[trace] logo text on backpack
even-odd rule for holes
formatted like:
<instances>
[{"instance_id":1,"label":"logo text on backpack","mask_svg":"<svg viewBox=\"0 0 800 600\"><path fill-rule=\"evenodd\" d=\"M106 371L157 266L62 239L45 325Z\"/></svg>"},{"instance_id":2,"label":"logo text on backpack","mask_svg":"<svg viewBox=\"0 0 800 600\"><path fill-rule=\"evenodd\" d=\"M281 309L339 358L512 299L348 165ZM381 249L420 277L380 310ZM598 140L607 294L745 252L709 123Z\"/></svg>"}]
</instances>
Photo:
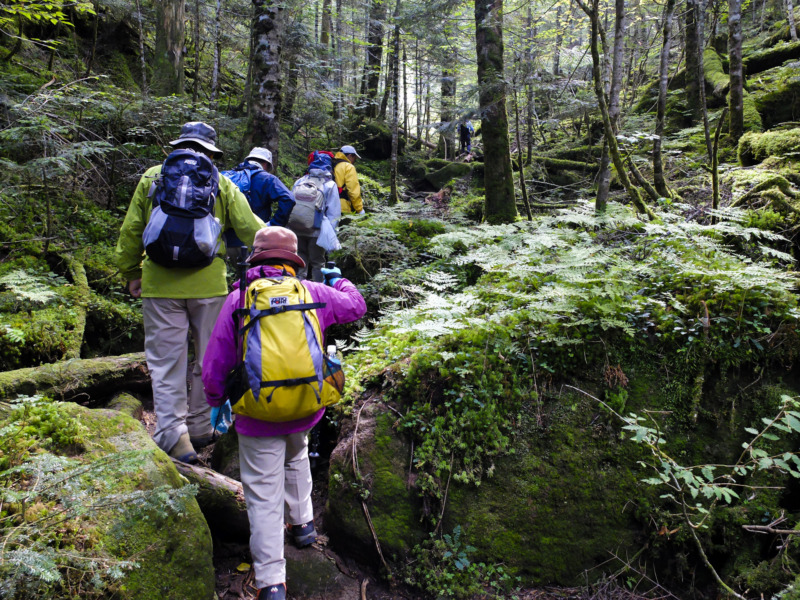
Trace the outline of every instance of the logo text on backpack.
<instances>
[{"instance_id":1,"label":"logo text on backpack","mask_svg":"<svg viewBox=\"0 0 800 600\"><path fill-rule=\"evenodd\" d=\"M270 307L285 306L289 304L289 298L285 296L275 297L270 298Z\"/></svg>"}]
</instances>

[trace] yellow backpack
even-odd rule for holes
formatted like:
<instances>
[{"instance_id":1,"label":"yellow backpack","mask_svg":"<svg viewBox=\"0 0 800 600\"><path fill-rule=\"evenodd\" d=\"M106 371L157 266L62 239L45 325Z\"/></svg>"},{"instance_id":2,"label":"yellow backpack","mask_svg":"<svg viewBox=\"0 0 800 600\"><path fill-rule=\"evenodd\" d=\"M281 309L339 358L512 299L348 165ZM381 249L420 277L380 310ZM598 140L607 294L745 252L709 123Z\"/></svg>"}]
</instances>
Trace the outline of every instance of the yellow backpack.
<instances>
[{"instance_id":1,"label":"yellow backpack","mask_svg":"<svg viewBox=\"0 0 800 600\"><path fill-rule=\"evenodd\" d=\"M308 290L294 277L280 276L261 278L254 281L247 288L241 328L238 333L242 337L241 378L238 398L230 398L234 413L271 422L286 422L310 416L325 406L334 404L339 401L344 382L341 367L327 357L323 350L322 335L316 309L325 307L325 303L314 302Z\"/></svg>"}]
</instances>

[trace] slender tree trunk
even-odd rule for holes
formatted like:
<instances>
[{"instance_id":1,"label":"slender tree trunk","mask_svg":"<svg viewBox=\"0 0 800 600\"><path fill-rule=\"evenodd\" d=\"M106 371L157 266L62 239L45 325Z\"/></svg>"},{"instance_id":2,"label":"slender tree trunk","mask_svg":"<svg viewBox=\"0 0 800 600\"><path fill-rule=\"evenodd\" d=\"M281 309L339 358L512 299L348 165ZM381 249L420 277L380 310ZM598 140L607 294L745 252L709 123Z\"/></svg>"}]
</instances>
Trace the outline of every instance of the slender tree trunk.
<instances>
[{"instance_id":1,"label":"slender tree trunk","mask_svg":"<svg viewBox=\"0 0 800 600\"><path fill-rule=\"evenodd\" d=\"M381 121L385 120L390 96L393 97L392 86L395 80L395 73L399 68L398 56L394 53L393 44L387 62L387 71L385 81L384 92L379 113L379 118Z\"/></svg>"},{"instance_id":2,"label":"slender tree trunk","mask_svg":"<svg viewBox=\"0 0 800 600\"><path fill-rule=\"evenodd\" d=\"M610 121L613 129L613 135L617 135L620 112L620 94L622 86L626 19L625 0L615 0L615 19L614 40L608 97ZM596 210L602 213L606 208L611 178L610 165L610 155L608 149L608 145L604 143L599 174L598 188L596 200Z\"/></svg>"},{"instance_id":3,"label":"slender tree trunk","mask_svg":"<svg viewBox=\"0 0 800 600\"><path fill-rule=\"evenodd\" d=\"M403 54L402 58L403 70L403 101L404 123L404 131L408 137L409 132L409 109L407 93L408 89L407 66L407 59L406 44L404 41L402 50Z\"/></svg>"},{"instance_id":4,"label":"slender tree trunk","mask_svg":"<svg viewBox=\"0 0 800 600\"><path fill-rule=\"evenodd\" d=\"M669 56L671 41L673 14L675 6L675 0L667 0L664 15L662 32L663 38L660 60L659 77L659 93L657 105L657 112L655 138L653 145L653 173L655 190L663 197L669 197L663 169L662 142L666 112L667 89L669 74Z\"/></svg>"},{"instance_id":5,"label":"slender tree trunk","mask_svg":"<svg viewBox=\"0 0 800 600\"><path fill-rule=\"evenodd\" d=\"M687 0L685 15L685 43L686 69L685 88L687 99L687 104L691 114L693 122L699 118L701 113L700 87L703 83L699 66L702 52L702 48L699 42L699 22L703 17L698 8L699 0Z\"/></svg>"},{"instance_id":6,"label":"slender tree trunk","mask_svg":"<svg viewBox=\"0 0 800 600\"><path fill-rule=\"evenodd\" d=\"M180 95L184 94L184 59L183 55L184 43L184 0L156 0L156 37L152 86L153 93L158 96Z\"/></svg>"},{"instance_id":7,"label":"slender tree trunk","mask_svg":"<svg viewBox=\"0 0 800 600\"><path fill-rule=\"evenodd\" d=\"M592 55L594 76L593 76L595 92L603 121L603 126L605 140L608 145L609 153L619 178L629 195L637 211L648 215L651 219L655 219L655 214L645 203L638 188L633 185L627 175L614 133L604 91L602 86L601 63L599 49L600 26L598 12L599 0L592 0L591 8L581 0L575 0L589 17L591 25L591 32L590 47Z\"/></svg>"},{"instance_id":8,"label":"slender tree trunk","mask_svg":"<svg viewBox=\"0 0 800 600\"><path fill-rule=\"evenodd\" d=\"M530 203L528 198L526 185L524 175L524 169L522 153L522 145L520 131L519 107L518 96L516 85L514 85L513 92L514 97L515 117L517 152L519 179L523 202L526 210L526 216L530 222L532 219L532 213Z\"/></svg>"},{"instance_id":9,"label":"slender tree trunk","mask_svg":"<svg viewBox=\"0 0 800 600\"><path fill-rule=\"evenodd\" d=\"M200 28L201 12L200 10L201 0L195 0L194 11L194 25L193 29L194 47L194 76L192 96L193 107L196 107L199 97L200 67Z\"/></svg>"},{"instance_id":10,"label":"slender tree trunk","mask_svg":"<svg viewBox=\"0 0 800 600\"><path fill-rule=\"evenodd\" d=\"M254 145L267 147L272 151L274 169L277 173L279 142L279 116L281 112L282 96L281 73L281 56L283 48L283 19L284 3L280 0L253 0L255 7L255 17L253 23L254 44L253 93L253 114L247 146Z\"/></svg>"},{"instance_id":11,"label":"slender tree trunk","mask_svg":"<svg viewBox=\"0 0 800 600\"><path fill-rule=\"evenodd\" d=\"M517 217L508 135L508 123L506 111L506 90L504 82L503 45L503 0L475 0L477 72L479 91L479 104L481 112L481 128L484 150L485 220L491 224L513 222Z\"/></svg>"},{"instance_id":12,"label":"slender tree trunk","mask_svg":"<svg viewBox=\"0 0 800 600\"><path fill-rule=\"evenodd\" d=\"M556 35L553 55L553 75L558 76L560 75L560 52L563 41L563 33L561 20L562 14L562 8L560 4L556 9L555 20Z\"/></svg>"},{"instance_id":13,"label":"slender tree trunk","mask_svg":"<svg viewBox=\"0 0 800 600\"><path fill-rule=\"evenodd\" d=\"M343 108L343 91L344 83L343 64L342 60L343 56L342 41L343 41L342 30L342 0L336 0L336 13L335 32L337 47L335 54L335 76L336 90L334 106L334 117L337 122L342 118Z\"/></svg>"},{"instance_id":14,"label":"slender tree trunk","mask_svg":"<svg viewBox=\"0 0 800 600\"><path fill-rule=\"evenodd\" d=\"M92 71L96 54L97 43L99 22L99 7L95 2L94 7L95 15L94 13L93 23L92 44L89 59L84 77L89 77Z\"/></svg>"},{"instance_id":15,"label":"slender tree trunk","mask_svg":"<svg viewBox=\"0 0 800 600\"><path fill-rule=\"evenodd\" d=\"M455 144L454 109L456 94L456 73L452 67L446 67L442 69L441 82L441 107L440 118L442 127L440 137L439 144L437 148L437 155L446 159L455 157Z\"/></svg>"},{"instance_id":16,"label":"slender tree trunk","mask_svg":"<svg viewBox=\"0 0 800 600\"><path fill-rule=\"evenodd\" d=\"M390 175L391 179L390 204L396 204L399 198L397 181L398 177L399 109L399 63L398 59L400 54L400 28L399 19L401 0L397 0L395 5L392 50L395 60L392 61L394 65L392 72L393 106L392 109L392 134L391 157L391 171Z\"/></svg>"},{"instance_id":17,"label":"slender tree trunk","mask_svg":"<svg viewBox=\"0 0 800 600\"><path fill-rule=\"evenodd\" d=\"M320 57L323 67L322 71L325 79L330 78L330 59L332 55L331 46L332 19L331 12L331 0L323 0L321 20L320 47Z\"/></svg>"},{"instance_id":18,"label":"slender tree trunk","mask_svg":"<svg viewBox=\"0 0 800 600\"><path fill-rule=\"evenodd\" d=\"M378 93L382 59L384 30L383 22L386 17L386 0L371 0L371 4L368 18L366 59L362 84L362 93L365 97L366 106L363 113L367 116L373 118L377 117L379 107L375 101Z\"/></svg>"},{"instance_id":19,"label":"slender tree trunk","mask_svg":"<svg viewBox=\"0 0 800 600\"><path fill-rule=\"evenodd\" d=\"M736 144L743 133L744 126L743 89L742 44L741 0L729 0L729 11L728 20L729 32L728 39L729 61L730 90L729 109L730 113L729 134L732 142Z\"/></svg>"},{"instance_id":20,"label":"slender tree trunk","mask_svg":"<svg viewBox=\"0 0 800 600\"><path fill-rule=\"evenodd\" d=\"M143 18L141 10L140 0L136 0L138 31L142 85L143 98L147 98L148 94L147 75L147 63L145 53L144 35Z\"/></svg>"},{"instance_id":21,"label":"slender tree trunk","mask_svg":"<svg viewBox=\"0 0 800 600\"><path fill-rule=\"evenodd\" d=\"M219 93L219 82L221 66L221 21L222 5L221 0L216 0L214 27L213 35L214 39L214 49L211 86L210 99L212 108L216 106Z\"/></svg>"},{"instance_id":22,"label":"slender tree trunk","mask_svg":"<svg viewBox=\"0 0 800 600\"><path fill-rule=\"evenodd\" d=\"M792 0L786 0L787 16L790 32L790 34L792 41L797 41L798 37L797 35L795 19Z\"/></svg>"}]
</instances>

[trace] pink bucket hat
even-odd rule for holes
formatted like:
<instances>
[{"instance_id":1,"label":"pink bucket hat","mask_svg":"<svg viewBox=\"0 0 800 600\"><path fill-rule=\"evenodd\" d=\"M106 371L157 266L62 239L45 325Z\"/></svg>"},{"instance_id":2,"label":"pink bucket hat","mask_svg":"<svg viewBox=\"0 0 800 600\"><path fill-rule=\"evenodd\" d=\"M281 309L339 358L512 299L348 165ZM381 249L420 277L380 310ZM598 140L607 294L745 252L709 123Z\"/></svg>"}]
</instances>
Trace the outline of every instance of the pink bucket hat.
<instances>
[{"instance_id":1,"label":"pink bucket hat","mask_svg":"<svg viewBox=\"0 0 800 600\"><path fill-rule=\"evenodd\" d=\"M304 269L306 265L303 259L297 255L297 238L294 232L286 228L278 226L270 226L261 229L256 233L252 252L248 260L252 264L258 264L266 262L270 259L286 260Z\"/></svg>"}]
</instances>

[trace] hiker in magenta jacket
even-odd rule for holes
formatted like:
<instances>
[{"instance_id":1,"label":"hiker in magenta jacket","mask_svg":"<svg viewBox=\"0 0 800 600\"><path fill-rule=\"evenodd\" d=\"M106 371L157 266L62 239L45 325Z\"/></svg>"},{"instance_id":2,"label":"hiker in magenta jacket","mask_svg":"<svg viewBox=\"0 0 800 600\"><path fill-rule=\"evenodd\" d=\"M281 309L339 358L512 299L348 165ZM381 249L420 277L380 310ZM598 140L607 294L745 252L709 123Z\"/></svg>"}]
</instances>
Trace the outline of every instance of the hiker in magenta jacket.
<instances>
[{"instance_id":1,"label":"hiker in magenta jacket","mask_svg":"<svg viewBox=\"0 0 800 600\"><path fill-rule=\"evenodd\" d=\"M274 423L236 414L235 428L238 435L241 476L251 530L250 546L258 591L257 600L284 600L286 596L286 571L283 550L285 517L297 546L307 546L316 539L311 498L312 481L307 446L307 432L324 416L323 408L309 417L289 422ZM203 380L208 404L218 407L226 401L225 388L226 375L237 363L237 342L233 318L234 310L240 306L241 297L237 281L233 291L226 298L211 336L203 361ZM279 276L285 273L294 276L296 271L306 266L297 253L297 238L291 230L276 226L262 229L256 234L247 277L248 284L261 277ZM325 269L327 280L326 284L303 281L314 302L324 302L326 307L316 309L322 333L332 324L353 322L366 314L366 304L358 289L335 269Z\"/></svg>"}]
</instances>

